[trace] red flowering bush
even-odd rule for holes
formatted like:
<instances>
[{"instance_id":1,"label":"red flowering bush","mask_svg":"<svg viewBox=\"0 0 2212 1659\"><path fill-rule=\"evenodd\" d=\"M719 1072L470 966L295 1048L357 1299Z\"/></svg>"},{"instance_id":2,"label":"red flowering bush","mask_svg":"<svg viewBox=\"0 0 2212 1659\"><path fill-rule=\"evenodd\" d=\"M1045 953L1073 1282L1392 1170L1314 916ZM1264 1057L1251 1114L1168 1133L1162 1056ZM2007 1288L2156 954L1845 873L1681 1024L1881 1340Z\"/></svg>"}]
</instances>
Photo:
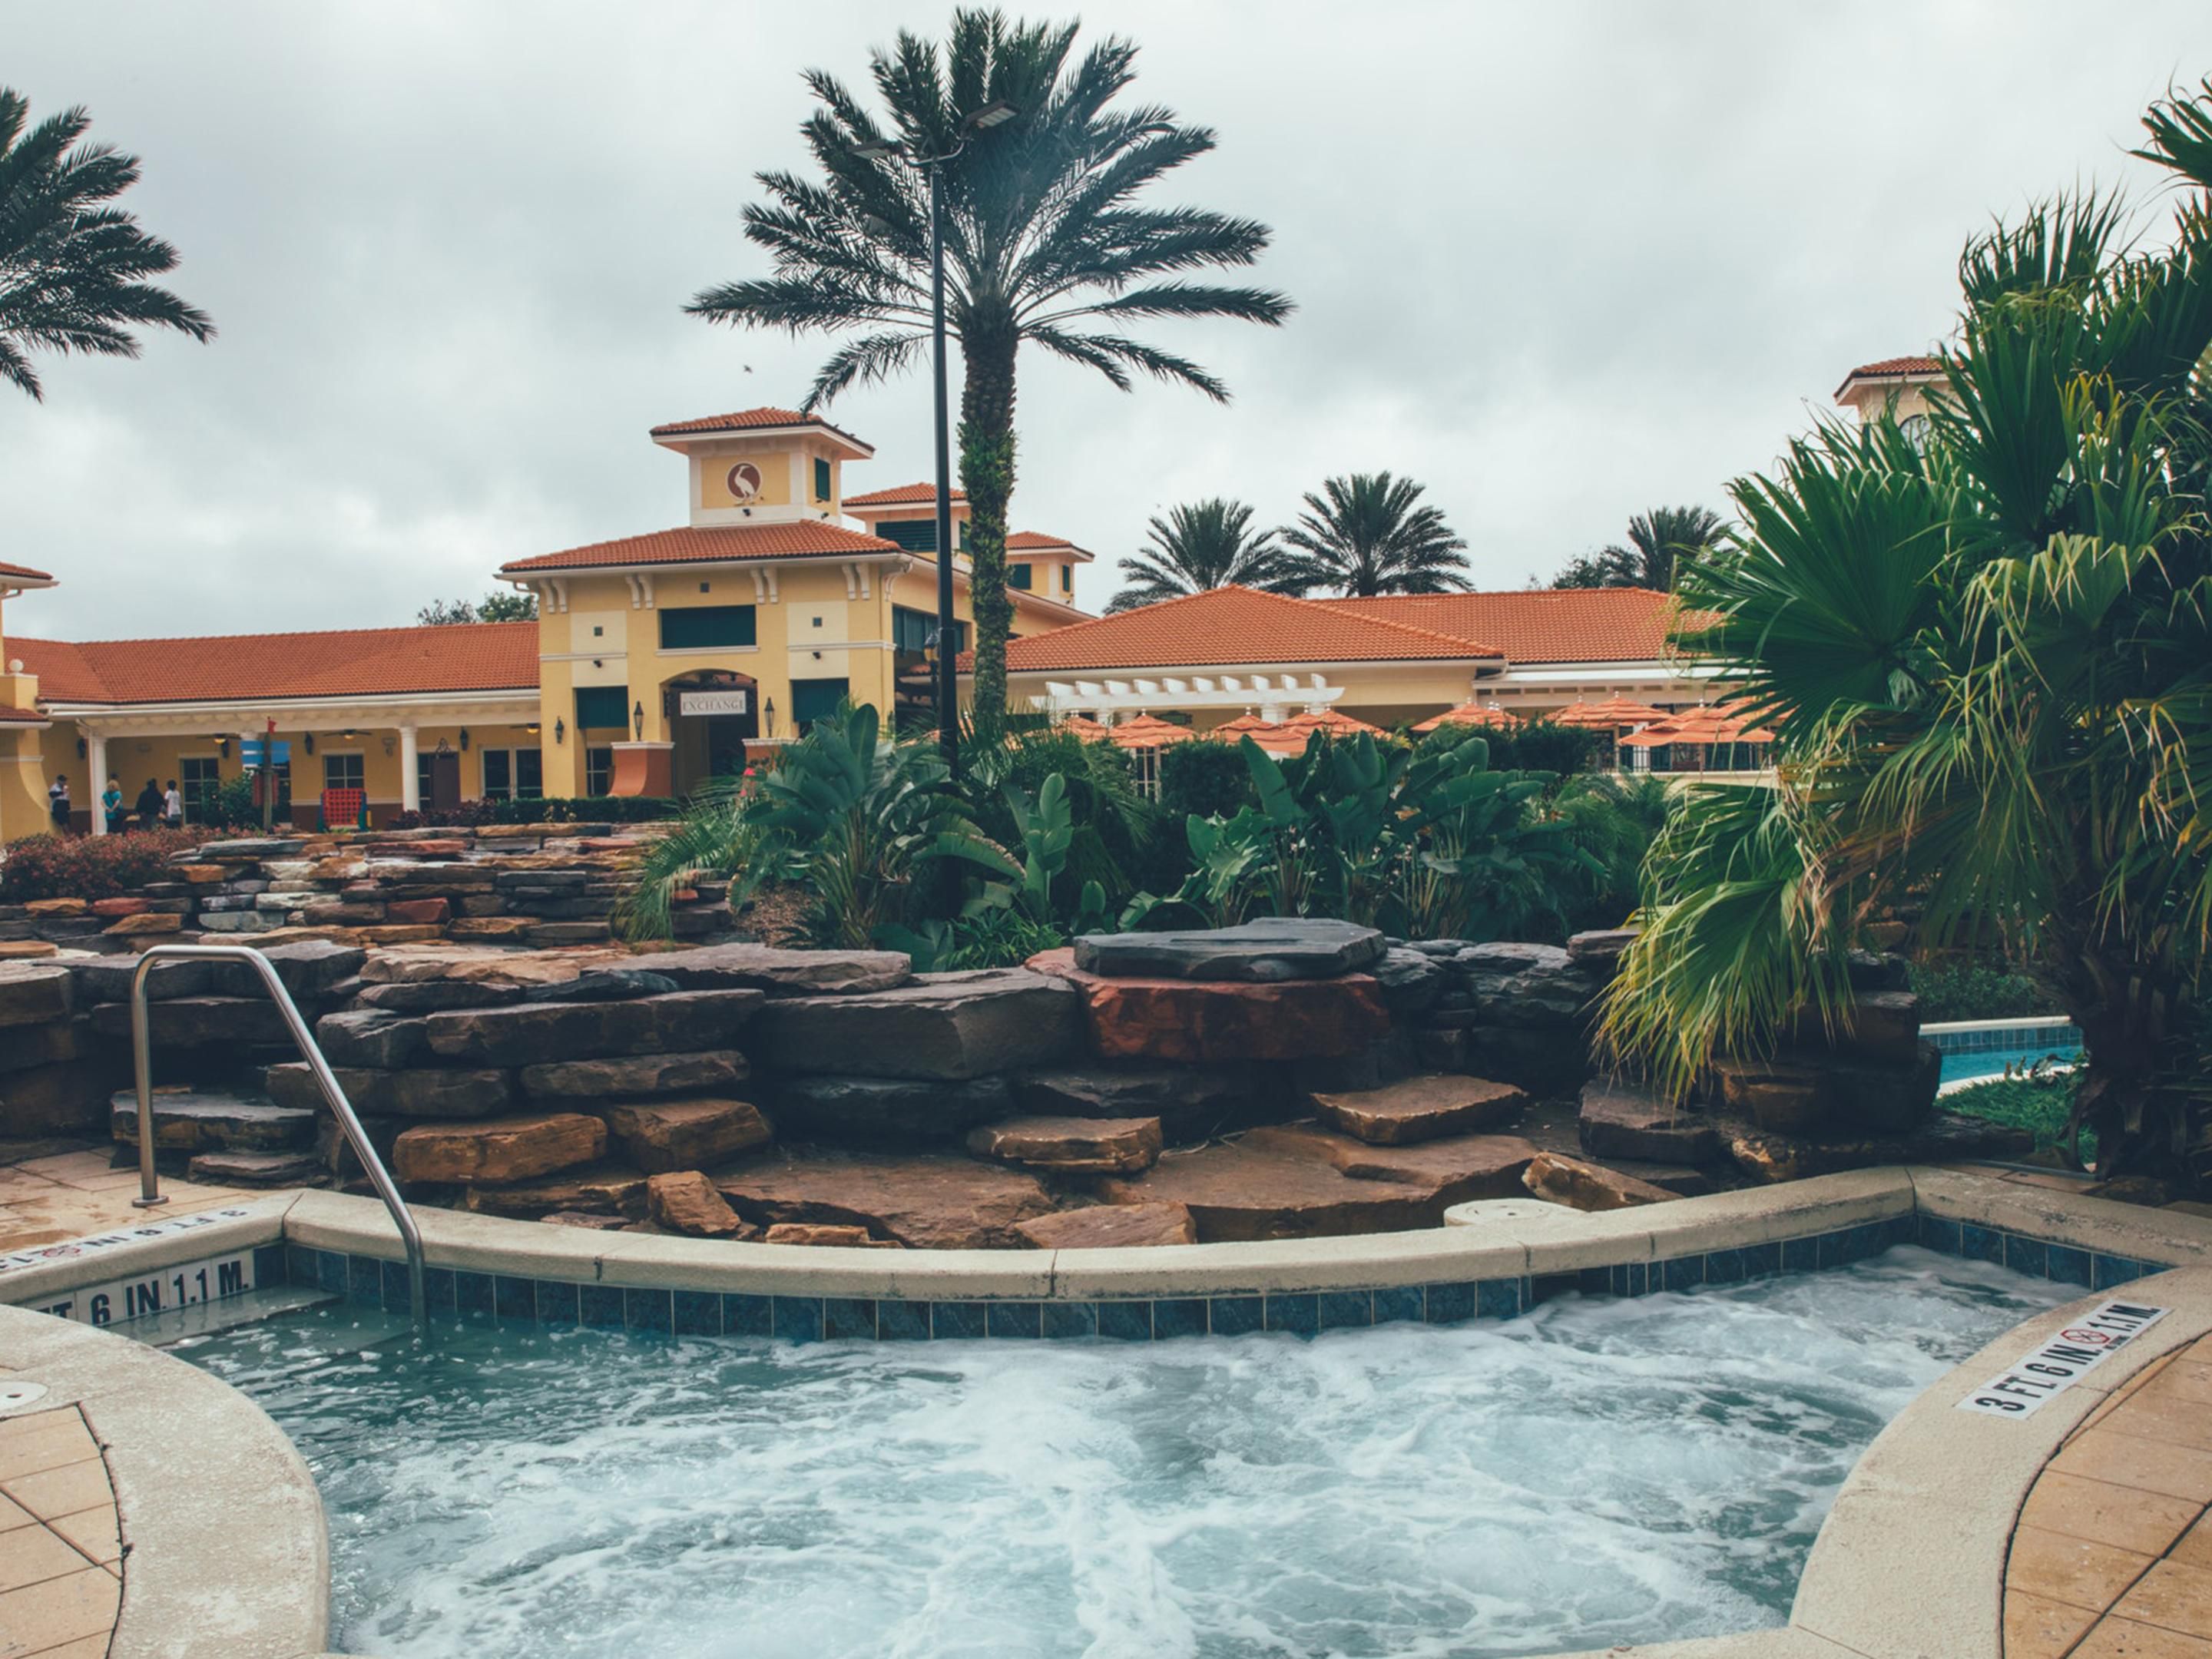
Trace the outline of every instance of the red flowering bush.
<instances>
[{"instance_id":1,"label":"red flowering bush","mask_svg":"<svg viewBox=\"0 0 2212 1659\"><path fill-rule=\"evenodd\" d=\"M46 833L10 843L0 865L0 901L13 902L53 897L99 898L118 896L167 878L168 856L210 839L205 833L163 828L101 836L66 837Z\"/></svg>"}]
</instances>

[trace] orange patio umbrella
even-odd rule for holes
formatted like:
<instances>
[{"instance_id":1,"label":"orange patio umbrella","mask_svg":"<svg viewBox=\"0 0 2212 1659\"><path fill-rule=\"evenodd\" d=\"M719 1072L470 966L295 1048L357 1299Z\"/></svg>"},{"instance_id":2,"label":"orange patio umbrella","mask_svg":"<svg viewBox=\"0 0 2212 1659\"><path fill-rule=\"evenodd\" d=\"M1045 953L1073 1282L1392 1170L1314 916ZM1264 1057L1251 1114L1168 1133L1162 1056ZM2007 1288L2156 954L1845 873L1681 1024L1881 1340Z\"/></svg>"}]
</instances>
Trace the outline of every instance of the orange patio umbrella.
<instances>
[{"instance_id":1,"label":"orange patio umbrella","mask_svg":"<svg viewBox=\"0 0 2212 1659\"><path fill-rule=\"evenodd\" d=\"M1284 730L1295 729L1301 732L1324 731L1334 736L1346 736L1364 732L1378 738L1389 735L1380 728L1333 709L1306 711L1292 716L1284 723Z\"/></svg>"},{"instance_id":2,"label":"orange patio umbrella","mask_svg":"<svg viewBox=\"0 0 2212 1659\"><path fill-rule=\"evenodd\" d=\"M1104 729L1106 737L1115 746L1126 750L1154 749L1191 740L1197 735L1188 728L1144 713Z\"/></svg>"},{"instance_id":3,"label":"orange patio umbrella","mask_svg":"<svg viewBox=\"0 0 2212 1659\"><path fill-rule=\"evenodd\" d=\"M1731 702L1680 711L1658 723L1620 738L1623 746L1639 748L1675 744L1711 744L1772 743L1777 733L1758 724L1759 720L1771 714L1772 709L1749 708L1750 699L1737 699Z\"/></svg>"},{"instance_id":4,"label":"orange patio umbrella","mask_svg":"<svg viewBox=\"0 0 2212 1659\"><path fill-rule=\"evenodd\" d=\"M1621 730L1662 721L1669 718L1663 710L1617 696L1596 702L1577 702L1548 716L1554 723L1563 726L1605 730Z\"/></svg>"},{"instance_id":5,"label":"orange patio umbrella","mask_svg":"<svg viewBox=\"0 0 2212 1659\"><path fill-rule=\"evenodd\" d=\"M1470 701L1415 725L1412 729L1418 733L1426 733L1447 724L1477 727L1502 728L1522 723L1519 717L1495 703L1484 704Z\"/></svg>"},{"instance_id":6,"label":"orange patio umbrella","mask_svg":"<svg viewBox=\"0 0 2212 1659\"><path fill-rule=\"evenodd\" d=\"M1109 728L1098 721L1080 714L1072 714L1057 723L1057 729L1065 731L1085 742L1106 742L1110 735Z\"/></svg>"}]
</instances>

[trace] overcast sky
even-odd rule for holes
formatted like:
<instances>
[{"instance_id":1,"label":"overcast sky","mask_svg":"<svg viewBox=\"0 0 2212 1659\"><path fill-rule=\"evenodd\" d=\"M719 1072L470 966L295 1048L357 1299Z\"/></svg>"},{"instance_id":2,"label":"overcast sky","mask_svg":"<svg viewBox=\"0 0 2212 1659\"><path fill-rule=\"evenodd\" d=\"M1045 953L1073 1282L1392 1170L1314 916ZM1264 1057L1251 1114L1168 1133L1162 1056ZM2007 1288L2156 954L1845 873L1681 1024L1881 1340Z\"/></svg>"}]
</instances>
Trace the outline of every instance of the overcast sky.
<instances>
[{"instance_id":1,"label":"overcast sky","mask_svg":"<svg viewBox=\"0 0 2212 1659\"><path fill-rule=\"evenodd\" d=\"M1419 478L1469 544L1480 586L1516 587L1613 538L1636 510L1685 501L1721 507L1728 478L1767 462L1857 362L1925 349L1951 325L1957 248L1988 216L2080 179L2152 186L2148 168L2124 158L2141 108L2173 80L2212 72L2212 9L2198 0L1806 4L1117 3L1079 14L1142 43L1137 94L1218 130L1221 147L1158 192L1270 223L1277 241L1255 273L1298 304L1287 327L1158 324L1152 335L1225 376L1231 405L1156 384L1122 395L1086 371L1024 354L1015 526L1057 532L1098 552L1078 599L1102 606L1151 515L1179 501L1228 493L1279 523L1330 473L1386 468ZM401 623L435 597L482 594L501 561L682 522L684 464L644 435L654 422L800 398L826 344L710 327L680 313L697 289L767 269L738 228L758 169L801 166L802 67L864 82L868 51L904 27L938 31L951 9L915 4L76 3L0 0L0 76L43 113L76 102L146 169L126 204L184 254L173 284L219 324L211 345L156 337L140 362L41 358L45 404L0 387L0 558L52 570L64 586L9 607L15 632L72 639ZM844 398L829 413L878 450L846 476L854 492L928 476L926 377Z\"/></svg>"}]
</instances>

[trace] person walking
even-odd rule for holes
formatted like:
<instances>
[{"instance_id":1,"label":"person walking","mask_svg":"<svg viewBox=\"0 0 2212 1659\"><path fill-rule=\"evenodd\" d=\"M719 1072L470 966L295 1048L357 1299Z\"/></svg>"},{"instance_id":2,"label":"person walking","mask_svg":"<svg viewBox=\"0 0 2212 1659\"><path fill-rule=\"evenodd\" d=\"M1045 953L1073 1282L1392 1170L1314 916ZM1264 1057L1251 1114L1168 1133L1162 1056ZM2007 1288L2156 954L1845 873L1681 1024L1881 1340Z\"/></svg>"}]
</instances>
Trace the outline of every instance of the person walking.
<instances>
[{"instance_id":1,"label":"person walking","mask_svg":"<svg viewBox=\"0 0 2212 1659\"><path fill-rule=\"evenodd\" d=\"M124 813L124 797L117 781L111 775L101 795L100 805L106 833L114 834L128 828Z\"/></svg>"},{"instance_id":2,"label":"person walking","mask_svg":"<svg viewBox=\"0 0 2212 1659\"><path fill-rule=\"evenodd\" d=\"M166 826L171 829L181 828L184 817L184 805L176 780L173 779L167 781L162 799L162 819Z\"/></svg>"},{"instance_id":3,"label":"person walking","mask_svg":"<svg viewBox=\"0 0 2212 1659\"><path fill-rule=\"evenodd\" d=\"M67 775L58 775L49 789L49 810L55 833L64 835L70 834L72 824L72 810Z\"/></svg>"},{"instance_id":4,"label":"person walking","mask_svg":"<svg viewBox=\"0 0 2212 1659\"><path fill-rule=\"evenodd\" d=\"M156 778L149 777L134 803L133 810L140 828L149 831L159 826L164 810L163 793Z\"/></svg>"}]
</instances>

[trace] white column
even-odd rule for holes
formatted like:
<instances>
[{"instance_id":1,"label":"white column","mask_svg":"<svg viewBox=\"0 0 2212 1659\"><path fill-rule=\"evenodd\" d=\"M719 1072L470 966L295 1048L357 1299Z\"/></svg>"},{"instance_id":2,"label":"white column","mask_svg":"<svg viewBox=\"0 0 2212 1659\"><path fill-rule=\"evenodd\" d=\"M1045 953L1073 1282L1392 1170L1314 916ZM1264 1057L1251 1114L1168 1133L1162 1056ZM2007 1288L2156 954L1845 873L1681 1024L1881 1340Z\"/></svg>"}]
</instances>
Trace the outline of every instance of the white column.
<instances>
[{"instance_id":1,"label":"white column","mask_svg":"<svg viewBox=\"0 0 2212 1659\"><path fill-rule=\"evenodd\" d=\"M107 781L107 769L105 736L95 731L88 731L87 737L89 776L88 783L91 805L90 812L91 834L103 836L108 833L106 811L102 800Z\"/></svg>"},{"instance_id":2,"label":"white column","mask_svg":"<svg viewBox=\"0 0 2212 1659\"><path fill-rule=\"evenodd\" d=\"M402 803L403 811L416 811L420 810L416 728L415 725L404 723L399 726Z\"/></svg>"}]
</instances>

